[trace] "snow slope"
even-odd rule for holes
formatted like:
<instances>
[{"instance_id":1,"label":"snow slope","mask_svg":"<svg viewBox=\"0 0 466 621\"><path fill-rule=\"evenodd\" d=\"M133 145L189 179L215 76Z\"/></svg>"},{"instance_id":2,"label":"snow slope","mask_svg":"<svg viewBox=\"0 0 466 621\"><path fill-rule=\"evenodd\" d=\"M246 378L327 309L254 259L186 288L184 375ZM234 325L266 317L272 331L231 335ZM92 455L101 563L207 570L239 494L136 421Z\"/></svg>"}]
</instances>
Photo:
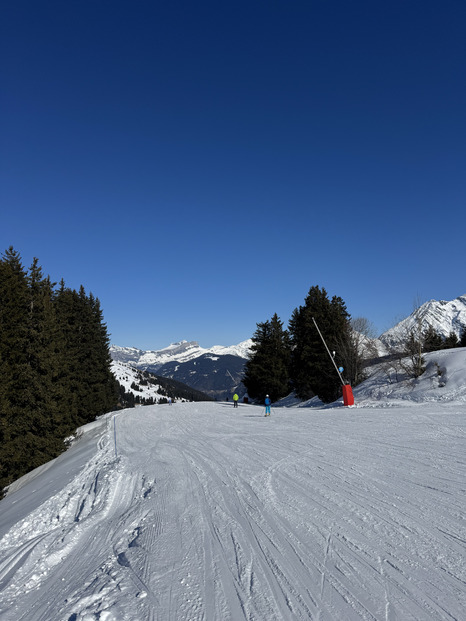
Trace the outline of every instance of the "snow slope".
<instances>
[{"instance_id":1,"label":"snow slope","mask_svg":"<svg viewBox=\"0 0 466 621\"><path fill-rule=\"evenodd\" d=\"M426 370L419 379L407 378L400 368L397 360L383 362L373 368L371 378L354 389L355 398L360 405L371 405L374 400L378 405L382 401L386 406L393 405L396 401L416 403L423 402L448 402L457 401L466 403L466 348L459 348L455 349L444 350L423 354Z\"/></svg>"},{"instance_id":2,"label":"snow slope","mask_svg":"<svg viewBox=\"0 0 466 621\"><path fill-rule=\"evenodd\" d=\"M140 375L138 371L127 363L116 361L112 361L111 370L117 380L124 388L127 393L132 392L135 396L139 394L143 398L148 399L153 398L155 403L160 399L160 395L157 391L162 387L157 384L149 384L145 385L140 383ZM135 383L138 387L137 392L132 387Z\"/></svg>"},{"instance_id":3,"label":"snow slope","mask_svg":"<svg viewBox=\"0 0 466 621\"><path fill-rule=\"evenodd\" d=\"M193 621L230 620L279 621L296 619L409 621L466 619L466 419L465 349L437 353L444 370L443 385L433 385L429 372L416 384L382 382L377 373L360 389L356 407L272 408L272 417L265 418L261 407L242 405L236 410L228 403L190 403L132 409L109 415L83 428L80 440L47 468L24 477L0 504L0 620L5 621Z\"/></svg>"}]
</instances>

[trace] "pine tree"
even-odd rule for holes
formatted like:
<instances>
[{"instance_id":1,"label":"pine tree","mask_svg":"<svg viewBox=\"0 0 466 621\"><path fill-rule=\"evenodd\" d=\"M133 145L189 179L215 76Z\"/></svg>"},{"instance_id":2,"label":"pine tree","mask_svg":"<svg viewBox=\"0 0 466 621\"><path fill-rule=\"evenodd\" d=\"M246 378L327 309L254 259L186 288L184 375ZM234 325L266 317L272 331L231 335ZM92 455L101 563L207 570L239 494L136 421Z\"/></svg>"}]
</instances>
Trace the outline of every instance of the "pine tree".
<instances>
[{"instance_id":1,"label":"pine tree","mask_svg":"<svg viewBox=\"0 0 466 621\"><path fill-rule=\"evenodd\" d=\"M331 402L341 396L341 381L319 335L314 323L314 318L331 352L335 351L338 360L342 362L341 350L351 348L349 316L342 298L334 296L330 302L325 289L314 286L310 290L305 300L305 304L294 311L290 320L289 327L292 349L291 372L291 379L293 387L299 398L308 399L316 395L324 402Z\"/></svg>"},{"instance_id":2,"label":"pine tree","mask_svg":"<svg viewBox=\"0 0 466 621\"><path fill-rule=\"evenodd\" d=\"M273 402L289 394L289 375L290 347L288 333L283 328L283 323L275 313L271 320L257 324L257 328L253 338L252 354L245 367L245 374L243 382L251 399L263 399L267 393Z\"/></svg>"},{"instance_id":3,"label":"pine tree","mask_svg":"<svg viewBox=\"0 0 466 621\"><path fill-rule=\"evenodd\" d=\"M56 457L63 449L63 439L73 433L75 429L68 407L66 389L61 382L63 371L63 355L65 346L62 332L60 328L56 311L54 286L51 282L49 277L43 279L41 270L37 271L36 258L28 276L31 299L31 315L29 344L30 356L35 362L35 369L42 388L42 398L38 403L42 411L43 419L43 432L47 438L47 444L51 456Z\"/></svg>"},{"instance_id":4,"label":"pine tree","mask_svg":"<svg viewBox=\"0 0 466 621\"><path fill-rule=\"evenodd\" d=\"M91 369L90 384L92 403L92 416L94 417L113 409L116 408L118 401L118 383L115 379L111 370L110 341L108 334L107 327L104 321L99 299L94 297L91 292L88 298L88 302L90 313L90 323L89 332L93 338L91 349L89 353L93 363L93 368Z\"/></svg>"},{"instance_id":5,"label":"pine tree","mask_svg":"<svg viewBox=\"0 0 466 621\"><path fill-rule=\"evenodd\" d=\"M463 328L463 329L459 343L459 347L466 347L466 328Z\"/></svg>"},{"instance_id":6,"label":"pine tree","mask_svg":"<svg viewBox=\"0 0 466 621\"><path fill-rule=\"evenodd\" d=\"M57 311L64 340L63 367L62 381L69 400L69 405L76 427L91 421L96 417L116 407L118 400L118 386L111 370L111 360L109 350L109 339L106 326L103 322L102 314L99 301L91 294L88 298L82 285L78 292L67 289L62 282L56 300Z\"/></svg>"},{"instance_id":7,"label":"pine tree","mask_svg":"<svg viewBox=\"0 0 466 621\"><path fill-rule=\"evenodd\" d=\"M61 409L66 409L72 425L75 429L82 424L80 416L80 396L79 391L80 381L79 376L80 362L78 357L79 347L79 330L76 307L77 303L77 293L66 287L63 279L54 298L54 306L57 319L57 325L60 336L60 350L56 353L60 366L60 373L58 378L57 395Z\"/></svg>"},{"instance_id":8,"label":"pine tree","mask_svg":"<svg viewBox=\"0 0 466 621\"><path fill-rule=\"evenodd\" d=\"M459 346L459 340L456 334L452 331L446 339L445 338L444 344L444 348L446 349L455 348Z\"/></svg>"},{"instance_id":9,"label":"pine tree","mask_svg":"<svg viewBox=\"0 0 466 621\"><path fill-rule=\"evenodd\" d=\"M0 429L0 488L12 481L18 471L17 462L26 458L18 444L23 440L27 443L27 433L31 423L28 411L24 409L30 396L24 391L28 377L27 342L27 322L29 309L28 288L26 274L19 254L11 246L5 253L0 264L0 321L1 325L0 342L0 392L1 396Z\"/></svg>"},{"instance_id":10,"label":"pine tree","mask_svg":"<svg viewBox=\"0 0 466 621\"><path fill-rule=\"evenodd\" d=\"M444 340L441 335L437 333L431 325L429 326L423 335L423 352L430 352L439 350L444 347Z\"/></svg>"}]
</instances>

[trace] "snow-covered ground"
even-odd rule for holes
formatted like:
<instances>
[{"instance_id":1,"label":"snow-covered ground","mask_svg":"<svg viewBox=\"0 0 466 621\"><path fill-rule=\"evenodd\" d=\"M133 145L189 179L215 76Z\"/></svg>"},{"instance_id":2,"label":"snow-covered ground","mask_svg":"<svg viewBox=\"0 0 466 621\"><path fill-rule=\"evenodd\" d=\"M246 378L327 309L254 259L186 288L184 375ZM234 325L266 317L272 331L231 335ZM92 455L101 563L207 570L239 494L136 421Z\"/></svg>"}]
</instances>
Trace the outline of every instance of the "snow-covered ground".
<instances>
[{"instance_id":1,"label":"snow-covered ground","mask_svg":"<svg viewBox=\"0 0 466 621\"><path fill-rule=\"evenodd\" d=\"M138 408L108 415L83 428L83 437L48 467L19 481L0 504L0 620L5 621L234 621L242 619L261 621L304 619L349 621L359 619L391 621L466 620L466 349L428 355L430 367L419 381L398 383L383 369L355 391L356 408L340 406L272 408L272 416L265 418L261 406L241 405L236 411L229 403L189 403Z\"/></svg>"}]
</instances>

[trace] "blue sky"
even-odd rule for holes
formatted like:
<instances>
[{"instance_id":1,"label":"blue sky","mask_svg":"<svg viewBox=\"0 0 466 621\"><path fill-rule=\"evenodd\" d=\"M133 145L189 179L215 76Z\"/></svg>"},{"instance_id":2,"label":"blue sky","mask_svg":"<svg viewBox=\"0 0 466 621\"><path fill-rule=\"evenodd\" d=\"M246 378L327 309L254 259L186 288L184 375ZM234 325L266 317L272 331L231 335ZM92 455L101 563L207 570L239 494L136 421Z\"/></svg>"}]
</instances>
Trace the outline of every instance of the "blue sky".
<instances>
[{"instance_id":1,"label":"blue sky","mask_svg":"<svg viewBox=\"0 0 466 621\"><path fill-rule=\"evenodd\" d=\"M230 345L251 337L258 323L277 313L286 324L313 284L343 298L352 317L367 316L379 334L413 311L413 303L434 299L449 300L466 293L464 271L466 208L466 4L462 1L290 1L183 2L82 0L78 2L17 0L3 5L1 19L0 252L13 245L28 267L36 255L46 273L76 289L80 284L100 298L113 343L155 350L180 339L197 340L203 346Z\"/></svg>"}]
</instances>

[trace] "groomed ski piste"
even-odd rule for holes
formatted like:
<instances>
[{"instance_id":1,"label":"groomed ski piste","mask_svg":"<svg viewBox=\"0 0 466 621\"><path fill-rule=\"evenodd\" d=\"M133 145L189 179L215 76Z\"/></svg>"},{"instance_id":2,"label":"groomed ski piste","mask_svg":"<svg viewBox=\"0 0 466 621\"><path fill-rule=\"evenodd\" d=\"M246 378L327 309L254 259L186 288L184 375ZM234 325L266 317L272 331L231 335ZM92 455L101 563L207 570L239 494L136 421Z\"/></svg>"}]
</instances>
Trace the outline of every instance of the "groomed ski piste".
<instances>
[{"instance_id":1,"label":"groomed ski piste","mask_svg":"<svg viewBox=\"0 0 466 621\"><path fill-rule=\"evenodd\" d=\"M5 621L278 621L299 619L405 621L466 620L466 348L427 355L428 369L420 379L395 382L387 370L381 370L355 390L356 407L346 408L339 402L326 407L315 403L272 408L272 416L265 418L263 406L243 405L234 410L231 403L185 403L141 407L107 415L81 429L81 438L57 460L17 482L0 505L0 620Z\"/></svg>"}]
</instances>

